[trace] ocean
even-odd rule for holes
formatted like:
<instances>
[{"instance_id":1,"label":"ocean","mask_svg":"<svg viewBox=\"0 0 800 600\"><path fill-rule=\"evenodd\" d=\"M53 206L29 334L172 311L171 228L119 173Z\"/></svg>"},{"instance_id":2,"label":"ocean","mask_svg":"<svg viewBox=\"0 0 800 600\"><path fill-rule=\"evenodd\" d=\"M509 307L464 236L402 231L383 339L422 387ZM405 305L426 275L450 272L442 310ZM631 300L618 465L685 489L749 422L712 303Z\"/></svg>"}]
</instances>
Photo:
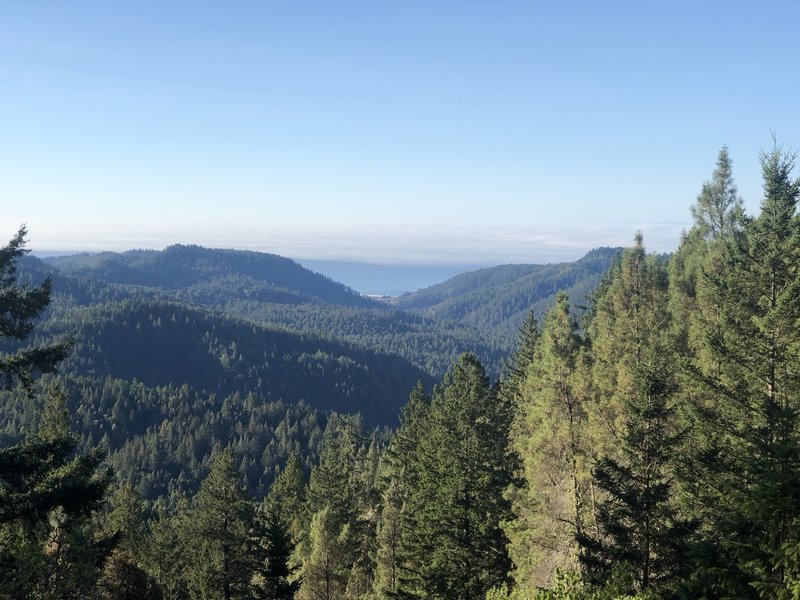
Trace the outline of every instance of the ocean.
<instances>
[{"instance_id":1,"label":"ocean","mask_svg":"<svg viewBox=\"0 0 800 600\"><path fill-rule=\"evenodd\" d=\"M456 275L481 268L488 265L463 264L429 265L395 264L381 264L327 260L296 260L303 266L340 282L362 294L372 296L399 296L405 293L416 291L444 281Z\"/></svg>"}]
</instances>

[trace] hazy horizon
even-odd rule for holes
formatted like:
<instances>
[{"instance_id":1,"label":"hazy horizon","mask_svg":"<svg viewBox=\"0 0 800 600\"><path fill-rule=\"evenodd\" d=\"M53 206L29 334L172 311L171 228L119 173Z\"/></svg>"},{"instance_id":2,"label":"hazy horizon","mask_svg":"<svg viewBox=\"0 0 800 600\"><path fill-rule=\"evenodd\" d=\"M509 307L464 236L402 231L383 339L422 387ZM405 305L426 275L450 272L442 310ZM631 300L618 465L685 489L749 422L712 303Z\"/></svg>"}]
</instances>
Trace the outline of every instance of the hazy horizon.
<instances>
[{"instance_id":1,"label":"hazy horizon","mask_svg":"<svg viewBox=\"0 0 800 600\"><path fill-rule=\"evenodd\" d=\"M168 231L152 231L141 225L129 224L123 233L98 224L94 227L95 235L56 236L58 224L51 225L51 229L37 228L35 223L27 223L30 249L38 256L110 251L119 252L135 249L161 249L174 244L192 244L212 248L226 248L267 252L302 261L334 261L366 264L445 267L455 265L490 266L511 263L544 263L576 260L592 249L603 246L630 246L637 231L643 231L648 251L667 252L677 249L682 231L691 224L687 223L601 223L576 225L499 227L483 226L443 226L367 227L315 229L301 227L264 230L218 227L214 230L198 228L199 233L173 235ZM0 220L5 226L5 236L10 237L16 229L7 220Z\"/></svg>"}]
</instances>

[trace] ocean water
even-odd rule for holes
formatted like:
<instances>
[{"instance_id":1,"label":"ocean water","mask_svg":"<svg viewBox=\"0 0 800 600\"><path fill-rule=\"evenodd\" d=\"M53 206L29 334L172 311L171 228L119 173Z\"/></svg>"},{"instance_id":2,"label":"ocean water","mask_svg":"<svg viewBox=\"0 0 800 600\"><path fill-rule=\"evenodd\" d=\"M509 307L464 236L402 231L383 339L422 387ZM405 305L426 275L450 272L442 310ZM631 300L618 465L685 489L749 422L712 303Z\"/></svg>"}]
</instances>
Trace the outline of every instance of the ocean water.
<instances>
[{"instance_id":1,"label":"ocean water","mask_svg":"<svg viewBox=\"0 0 800 600\"><path fill-rule=\"evenodd\" d=\"M444 281L456 275L481 268L488 265L453 264L443 265L377 264L368 263L325 260L297 260L302 266L327 276L348 286L361 294L373 296L399 296L405 293L419 290Z\"/></svg>"}]
</instances>

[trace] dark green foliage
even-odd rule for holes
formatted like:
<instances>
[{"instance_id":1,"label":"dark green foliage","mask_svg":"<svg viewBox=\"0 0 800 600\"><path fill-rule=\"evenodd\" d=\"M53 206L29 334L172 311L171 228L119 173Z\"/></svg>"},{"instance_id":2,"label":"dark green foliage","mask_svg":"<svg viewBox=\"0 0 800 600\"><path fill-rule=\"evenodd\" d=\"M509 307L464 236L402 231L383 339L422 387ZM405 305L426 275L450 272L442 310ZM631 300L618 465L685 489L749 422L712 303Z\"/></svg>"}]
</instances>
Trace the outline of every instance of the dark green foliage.
<instances>
[{"instance_id":1,"label":"dark green foliage","mask_svg":"<svg viewBox=\"0 0 800 600\"><path fill-rule=\"evenodd\" d=\"M108 461L122 481L130 481L144 498L151 500L174 491L193 494L210 466L209 455L223 444L230 444L240 459L240 469L247 480L249 492L263 498L275 475L293 453L300 456L307 469L314 460L325 424L325 416L302 402L295 405L279 402L262 402L253 394L224 396L198 393L187 386L151 388L140 383L108 378L81 378L63 380L68 408L72 411L74 425L81 435L81 448L88 449L102 440L109 455ZM11 442L29 415L29 404L20 392L0 398L0 405L8 416L8 423L0 431ZM30 428L37 427L39 416L33 413Z\"/></svg>"},{"instance_id":2,"label":"dark green foliage","mask_svg":"<svg viewBox=\"0 0 800 600\"><path fill-rule=\"evenodd\" d=\"M795 563L786 556L800 543L796 518L800 505L800 382L795 366L800 360L800 338L797 327L800 310L800 226L796 212L800 184L791 178L794 157L777 148L762 155L764 194L759 217L745 220L740 230L718 240L709 256L720 266L708 263L698 286L710 300L704 312L705 322L715 325L706 329L701 352L687 356L688 378L699 399L692 407L700 430L694 452L689 456L684 477L693 501L689 504L704 522L709 536L697 551L701 559L694 580L699 593L737 594L741 597L790 598L796 586Z\"/></svg>"},{"instance_id":3,"label":"dark green foliage","mask_svg":"<svg viewBox=\"0 0 800 600\"><path fill-rule=\"evenodd\" d=\"M312 470L306 503L308 539L304 539L300 550L303 560L302 581L298 596L303 599L361 597L371 588L371 548L374 536L374 522L369 516L373 511L371 490L375 483L370 478L371 466L369 445L363 434L359 417L339 415L333 413L325 430L319 464Z\"/></svg>"},{"instance_id":4,"label":"dark green foliage","mask_svg":"<svg viewBox=\"0 0 800 600\"><path fill-rule=\"evenodd\" d=\"M23 225L7 245L0 249L0 340L8 339L18 341L28 338L33 331L35 319L43 312L51 301L52 281L47 277L37 287L17 283L17 263L28 251L25 247L26 229ZM8 389L18 382L29 392L37 374L54 372L58 364L67 357L71 349L71 343L50 343L41 344L31 348L18 348L9 352L0 353L0 385Z\"/></svg>"},{"instance_id":5,"label":"dark green foliage","mask_svg":"<svg viewBox=\"0 0 800 600\"><path fill-rule=\"evenodd\" d=\"M289 526L282 515L276 504L268 504L265 511L261 516L261 544L264 556L258 593L259 597L267 600L292 599L300 586L300 582L294 579L293 574L298 568L291 566L291 558L295 545L292 540Z\"/></svg>"},{"instance_id":6,"label":"dark green foliage","mask_svg":"<svg viewBox=\"0 0 800 600\"><path fill-rule=\"evenodd\" d=\"M70 274L94 277L108 283L172 289L183 288L189 297L200 295L205 290L231 286L230 274L237 273L240 281L248 283L248 296L272 300L293 297L300 302L313 300L350 306L375 306L375 302L324 276L304 268L290 259L267 253L231 250L211 250L197 246L173 245L162 251L146 250L134 250L120 254L109 252L48 258L47 262Z\"/></svg>"},{"instance_id":7,"label":"dark green foliage","mask_svg":"<svg viewBox=\"0 0 800 600\"><path fill-rule=\"evenodd\" d=\"M399 356L431 374L441 375L460 352L473 348L494 366L499 365L503 345L488 340L486 335L466 326L449 323L445 326L434 321L394 310L385 304L365 298L322 276L307 270L288 259L268 254L207 249L198 247L174 246L162 251L135 251L122 254L107 253L48 258L49 266L33 258L26 266L41 279L55 267L61 270L55 274L56 291L65 293L79 305L114 303L124 300L170 301L194 305L269 329L279 328L319 339L342 342L375 352Z\"/></svg>"},{"instance_id":8,"label":"dark green foliage","mask_svg":"<svg viewBox=\"0 0 800 600\"><path fill-rule=\"evenodd\" d=\"M514 465L509 463L506 453L511 413L509 406L497 398L490 387L483 368L474 356L463 355L434 393L429 410L421 403L414 411L422 409L416 447L404 449L403 461L409 465L415 481L403 502L400 517L402 530L398 549L399 559L398 594L403 597L452 598L482 598L487 590L506 581L510 565L506 551L507 540L499 524L511 516L508 500L503 499L502 492L510 483Z\"/></svg>"},{"instance_id":9,"label":"dark green foliage","mask_svg":"<svg viewBox=\"0 0 800 600\"><path fill-rule=\"evenodd\" d=\"M104 562L103 569L95 590L97 600L158 600L162 598L161 592L152 578L140 567L123 550L115 549Z\"/></svg>"},{"instance_id":10,"label":"dark green foliage","mask_svg":"<svg viewBox=\"0 0 800 600\"><path fill-rule=\"evenodd\" d=\"M554 301L557 292L562 291L574 299L582 300L592 291L620 248L597 248L576 262L545 265L506 265L484 269L459 275L445 282L399 298L396 306L438 320L471 325L487 336L501 335L506 342L504 347L509 348L528 313L532 310L537 318L541 318Z\"/></svg>"},{"instance_id":11,"label":"dark green foliage","mask_svg":"<svg viewBox=\"0 0 800 600\"><path fill-rule=\"evenodd\" d=\"M89 594L98 576L97 567L112 549L115 539L98 537L90 517L100 506L111 475L100 466L104 455L96 449L84 456L74 453L79 440L70 433L61 389L53 385L49 391L36 435L30 428L23 440L13 446L0 448L0 596L14 598L84 597ZM50 281L46 280L34 288L16 281L16 263L24 253L24 226L6 247L0 248L0 337L23 341L33 333L33 319L45 309L50 299ZM25 409L31 407L33 377L39 373L53 372L72 345L44 342L30 350L12 351L0 357L0 376L6 388L18 384L23 388ZM16 435L22 438L23 431L19 430Z\"/></svg>"},{"instance_id":12,"label":"dark green foliage","mask_svg":"<svg viewBox=\"0 0 800 600\"><path fill-rule=\"evenodd\" d=\"M540 336L538 322L532 309L526 316L521 326L515 350L504 367L499 384L499 393L505 397L507 401L514 405L518 404L521 398L521 391L528 367L533 359L536 346Z\"/></svg>"},{"instance_id":13,"label":"dark green foliage","mask_svg":"<svg viewBox=\"0 0 800 600\"><path fill-rule=\"evenodd\" d=\"M610 270L608 283L598 293L589 332L596 359L596 374L604 379L596 384L603 417L611 424L611 444L596 444L602 449L594 470L595 484L606 495L596 514L599 532L577 536L583 550L581 559L593 581L607 582L616 564L627 564L634 577L635 587L627 592L652 590L664 598L673 594L688 569L685 552L692 526L678 517L674 497L672 457L682 438L674 414L676 384L670 350L667 344L669 328L666 291L666 272L662 261L645 253L641 236L637 234L636 245L623 253L620 263Z\"/></svg>"},{"instance_id":14,"label":"dark green foliage","mask_svg":"<svg viewBox=\"0 0 800 600\"><path fill-rule=\"evenodd\" d=\"M581 559L592 580L604 583L609 580L616 565L625 564L630 568L634 585L627 593L643 590L655 590L660 598L677 594L678 584L687 576L689 565L686 555L694 524L681 518L675 508L670 464L675 448L679 447L681 435L674 432L672 410L668 404L674 391L671 374L660 358L646 349L635 375L636 396L625 404L626 421L620 442L621 458L604 457L599 460L594 471L595 483L608 497L600 504L597 516L602 537L595 539L580 534L578 539L584 550Z\"/></svg>"},{"instance_id":15,"label":"dark green foliage","mask_svg":"<svg viewBox=\"0 0 800 600\"><path fill-rule=\"evenodd\" d=\"M378 543L376 573L376 591L379 597L391 596L396 593L400 584L400 563L403 558L403 525L408 513L403 511L411 495L419 486L418 461L414 460L414 455L425 434L426 419L431 400L422 383L418 382L411 391L408 402L403 408L400 416L401 426L394 434L388 447L382 457L380 486L382 506L376 533Z\"/></svg>"},{"instance_id":16,"label":"dark green foliage","mask_svg":"<svg viewBox=\"0 0 800 600\"><path fill-rule=\"evenodd\" d=\"M170 515L163 511L158 512L156 517L148 521L148 533L140 553L140 564L162 593L164 600L181 600L188 597L186 577L191 551L185 545L187 535L185 531L188 509L184 498L177 503L175 514Z\"/></svg>"},{"instance_id":17,"label":"dark green foliage","mask_svg":"<svg viewBox=\"0 0 800 600\"><path fill-rule=\"evenodd\" d=\"M187 519L183 524L182 536L186 545L187 561L186 577L190 594L194 597L230 600L250 597L251 579L255 570L254 559L249 534L253 524L253 510L239 481L239 472L235 469L233 452L226 450L215 457L211 470L201 485Z\"/></svg>"},{"instance_id":18,"label":"dark green foliage","mask_svg":"<svg viewBox=\"0 0 800 600\"><path fill-rule=\"evenodd\" d=\"M43 337L67 330L80 342L62 370L72 375L97 375L140 381L149 386L187 385L198 391L226 396L238 392L244 396L250 391L267 401L283 400L294 404L302 399L317 408L361 413L373 423L392 423L403 400L401 391L427 375L400 359L317 338L254 326L173 303L125 301L113 304L70 310L50 320L42 330Z\"/></svg>"}]
</instances>

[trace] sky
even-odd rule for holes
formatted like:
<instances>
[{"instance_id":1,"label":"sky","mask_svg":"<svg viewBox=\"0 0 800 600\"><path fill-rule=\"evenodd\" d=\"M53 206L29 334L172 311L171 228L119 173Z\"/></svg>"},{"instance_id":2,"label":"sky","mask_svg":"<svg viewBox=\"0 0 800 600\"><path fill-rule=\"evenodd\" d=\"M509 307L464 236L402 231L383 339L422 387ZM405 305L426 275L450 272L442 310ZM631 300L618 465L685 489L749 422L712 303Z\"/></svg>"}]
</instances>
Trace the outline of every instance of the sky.
<instances>
[{"instance_id":1,"label":"sky","mask_svg":"<svg viewBox=\"0 0 800 600\"><path fill-rule=\"evenodd\" d=\"M574 259L596 246L629 244L640 229L650 250L667 251L676 248L702 183L710 178L719 149L728 144L739 189L751 214L757 212L761 191L758 151L772 147L772 133L788 148L800 147L800 49L796 34L800 5L795 2L628 2L402 1L59 2L12 0L0 4L0 237L8 239L23 222L29 227L29 245L36 253L159 248L175 243L262 250L297 258L417 264L539 262Z\"/></svg>"}]
</instances>

